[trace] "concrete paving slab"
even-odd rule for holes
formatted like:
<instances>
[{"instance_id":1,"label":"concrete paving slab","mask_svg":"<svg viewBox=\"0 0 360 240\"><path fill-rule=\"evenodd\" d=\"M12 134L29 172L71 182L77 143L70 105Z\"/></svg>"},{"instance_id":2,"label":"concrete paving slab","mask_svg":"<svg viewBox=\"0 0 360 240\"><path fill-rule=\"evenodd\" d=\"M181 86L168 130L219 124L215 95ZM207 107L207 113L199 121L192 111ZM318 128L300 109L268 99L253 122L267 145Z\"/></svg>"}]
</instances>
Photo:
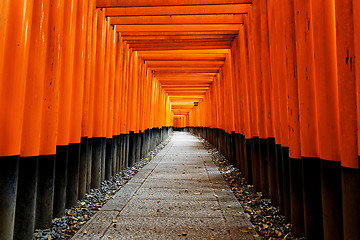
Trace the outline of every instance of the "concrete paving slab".
<instances>
[{"instance_id":1,"label":"concrete paving slab","mask_svg":"<svg viewBox=\"0 0 360 240\"><path fill-rule=\"evenodd\" d=\"M79 230L72 238L74 240L87 240L100 239L105 233L112 223L113 221L119 213L118 211L99 211L96 215Z\"/></svg>"},{"instance_id":2,"label":"concrete paving slab","mask_svg":"<svg viewBox=\"0 0 360 240\"><path fill-rule=\"evenodd\" d=\"M189 134L181 132L175 134L170 142L152 161L136 174L99 212L96 216L83 227L73 239L198 239L224 239L228 240L243 239L259 239L242 207L235 197L211 159L209 154L200 141Z\"/></svg>"},{"instance_id":3,"label":"concrete paving slab","mask_svg":"<svg viewBox=\"0 0 360 240\"><path fill-rule=\"evenodd\" d=\"M137 239L135 240L152 239L164 240L173 239L194 239L198 240L206 239L208 240L212 238L219 240L229 240L229 232L222 218L176 218L172 217L168 218L162 217L131 217L121 216L116 219L123 224L113 224L106 233L102 239Z\"/></svg>"},{"instance_id":4,"label":"concrete paving slab","mask_svg":"<svg viewBox=\"0 0 360 240\"><path fill-rule=\"evenodd\" d=\"M222 211L221 211L217 201L193 201L171 200L146 200L138 199L129 202L128 206L121 212L121 216L132 216L155 217L199 217L203 218L212 217L222 217Z\"/></svg>"},{"instance_id":5,"label":"concrete paving slab","mask_svg":"<svg viewBox=\"0 0 360 240\"><path fill-rule=\"evenodd\" d=\"M170 179L166 181L146 181L143 183L143 187L152 188L170 188L176 186L176 188L181 189L195 189L211 187L212 186L209 181L205 181L190 179Z\"/></svg>"},{"instance_id":6,"label":"concrete paving slab","mask_svg":"<svg viewBox=\"0 0 360 240\"><path fill-rule=\"evenodd\" d=\"M165 190L160 188L141 188L135 193L134 197L138 199L143 199L143 200L147 199L149 200L153 199L164 200L172 200L197 201L217 201L217 196L211 188L185 189L178 189L170 188Z\"/></svg>"}]
</instances>

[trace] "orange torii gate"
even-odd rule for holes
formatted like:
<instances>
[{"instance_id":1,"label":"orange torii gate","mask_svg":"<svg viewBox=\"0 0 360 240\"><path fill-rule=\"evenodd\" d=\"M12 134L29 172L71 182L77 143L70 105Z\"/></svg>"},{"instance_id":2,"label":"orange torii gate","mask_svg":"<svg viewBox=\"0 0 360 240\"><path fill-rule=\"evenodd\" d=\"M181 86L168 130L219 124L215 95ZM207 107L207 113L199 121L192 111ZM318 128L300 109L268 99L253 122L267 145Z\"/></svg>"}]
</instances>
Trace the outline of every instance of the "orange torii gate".
<instances>
[{"instance_id":1,"label":"orange torii gate","mask_svg":"<svg viewBox=\"0 0 360 240\"><path fill-rule=\"evenodd\" d=\"M5 0L0 3L0 160L0 239L30 239L35 228L49 228L53 218L62 216L65 208L71 207L92 188L99 188L100 183L126 167L131 166L159 143L167 138L173 127L197 134L210 141L237 167L251 184L278 207L293 228L293 234L311 239L360 239L360 206L359 137L360 115L360 63L355 58L360 55L360 2L353 0L203 0L21 0L15 1Z\"/></svg>"}]
</instances>

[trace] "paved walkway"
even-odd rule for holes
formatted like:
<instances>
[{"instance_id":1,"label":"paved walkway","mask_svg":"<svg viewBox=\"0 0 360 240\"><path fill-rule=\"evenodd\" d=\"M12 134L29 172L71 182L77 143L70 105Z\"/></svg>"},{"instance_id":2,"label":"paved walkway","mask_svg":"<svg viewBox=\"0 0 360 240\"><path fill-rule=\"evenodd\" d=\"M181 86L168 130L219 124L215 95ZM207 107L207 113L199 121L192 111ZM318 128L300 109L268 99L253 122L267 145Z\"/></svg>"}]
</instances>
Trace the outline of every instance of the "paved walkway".
<instances>
[{"instance_id":1,"label":"paved walkway","mask_svg":"<svg viewBox=\"0 0 360 240\"><path fill-rule=\"evenodd\" d=\"M255 239L256 232L248 229L252 226L244 213L243 209L232 193L200 141L190 134L182 132L175 132L171 141L153 160L140 171L110 200L103 207L72 239L82 239L172 239L227 239Z\"/></svg>"}]
</instances>

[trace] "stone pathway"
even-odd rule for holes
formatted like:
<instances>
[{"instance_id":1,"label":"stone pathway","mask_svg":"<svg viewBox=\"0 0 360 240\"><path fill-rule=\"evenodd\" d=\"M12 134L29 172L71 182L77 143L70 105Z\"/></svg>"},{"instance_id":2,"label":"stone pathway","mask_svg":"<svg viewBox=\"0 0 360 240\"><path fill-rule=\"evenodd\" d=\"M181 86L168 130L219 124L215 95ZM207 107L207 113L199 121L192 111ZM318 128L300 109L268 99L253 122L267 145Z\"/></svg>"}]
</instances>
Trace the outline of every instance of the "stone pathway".
<instances>
[{"instance_id":1,"label":"stone pathway","mask_svg":"<svg viewBox=\"0 0 360 240\"><path fill-rule=\"evenodd\" d=\"M171 141L163 150L118 192L103 207L72 239L167 239L217 239L233 239L257 239L257 235L239 203L227 185L217 168L212 162L208 153L198 139L188 133L180 132L175 132Z\"/></svg>"}]
</instances>

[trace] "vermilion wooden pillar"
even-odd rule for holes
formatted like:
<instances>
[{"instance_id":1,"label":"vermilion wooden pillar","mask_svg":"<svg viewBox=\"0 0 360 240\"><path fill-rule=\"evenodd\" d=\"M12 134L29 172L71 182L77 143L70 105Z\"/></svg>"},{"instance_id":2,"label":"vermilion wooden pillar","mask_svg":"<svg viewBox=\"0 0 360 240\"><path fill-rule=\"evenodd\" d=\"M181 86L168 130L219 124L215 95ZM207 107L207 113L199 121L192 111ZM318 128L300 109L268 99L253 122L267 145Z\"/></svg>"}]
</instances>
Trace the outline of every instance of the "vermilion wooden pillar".
<instances>
[{"instance_id":1,"label":"vermilion wooden pillar","mask_svg":"<svg viewBox=\"0 0 360 240\"><path fill-rule=\"evenodd\" d=\"M2 4L1 14L3 14L0 24L0 28L2 32L0 40L1 45L0 68L0 123L1 127L0 142L0 160L2 166L0 172L1 181L0 184L0 210L2 214L0 218L0 236L5 239L12 239L14 227L16 199L18 170L18 157L20 153L25 94L26 80L28 61L29 47L33 10L33 0L22 0L20 1L3 1Z\"/></svg>"},{"instance_id":2,"label":"vermilion wooden pillar","mask_svg":"<svg viewBox=\"0 0 360 240\"><path fill-rule=\"evenodd\" d=\"M299 102L300 124L300 130L301 152L303 159L303 187L305 234L306 239L323 239L322 205L321 196L320 168L320 163L318 151L318 135L315 92L314 54L313 39L313 29L310 0L302 1L294 0L295 27L297 62L297 69Z\"/></svg>"},{"instance_id":3,"label":"vermilion wooden pillar","mask_svg":"<svg viewBox=\"0 0 360 240\"><path fill-rule=\"evenodd\" d=\"M104 126L104 119L103 114L103 110L105 95L104 73L105 69L105 43L106 39L105 22L105 12L101 9L97 9L97 24L96 57L95 62L96 68L95 68L94 91L94 99L93 122L92 157L91 184L91 188L97 188L100 186L101 178L101 165L103 145L103 140L105 131Z\"/></svg>"},{"instance_id":4,"label":"vermilion wooden pillar","mask_svg":"<svg viewBox=\"0 0 360 240\"><path fill-rule=\"evenodd\" d=\"M357 104L359 96L357 94L359 87L359 81L356 77L355 68L356 57L355 53L354 30L354 6L356 6L355 1L349 0L341 1L335 0L336 35L338 84L339 102L340 141L340 154L342 170L342 190L343 212L343 223L344 239L356 239L360 238L360 232L358 227L360 223L359 215L360 209L359 203L360 199L359 185L360 183L359 160L358 155L358 125Z\"/></svg>"},{"instance_id":5,"label":"vermilion wooden pillar","mask_svg":"<svg viewBox=\"0 0 360 240\"><path fill-rule=\"evenodd\" d=\"M82 104L81 135L81 151L80 158L79 175L78 198L80 199L84 198L85 194L88 190L89 182L91 171L91 164L92 154L91 140L90 119L90 114L92 86L92 81L91 77L92 69L92 54L94 54L92 47L94 39L93 38L93 19L95 19L94 14L94 0L87 0L86 19L86 33L84 45L85 45L84 60L84 80L83 93Z\"/></svg>"},{"instance_id":6,"label":"vermilion wooden pillar","mask_svg":"<svg viewBox=\"0 0 360 240\"><path fill-rule=\"evenodd\" d=\"M320 3L316 1L311 1L311 5L314 31L314 44L316 99L319 137L319 156L321 160L321 185L323 213L324 239L343 239L342 225L338 223L342 221L342 217L341 178L341 174L339 144L339 121L337 71L336 56L336 40L335 17L335 2L330 0Z\"/></svg>"},{"instance_id":7,"label":"vermilion wooden pillar","mask_svg":"<svg viewBox=\"0 0 360 240\"><path fill-rule=\"evenodd\" d=\"M16 208L14 239L24 239L31 238L33 234L35 226L36 196L37 191L38 159L40 148L41 120L45 77L45 64L47 48L48 34L49 8L49 1L43 1L35 0L34 3L31 30L29 58L28 68L24 70L27 74L24 112L24 118L22 126L21 149L19 163L19 171Z\"/></svg>"},{"instance_id":8,"label":"vermilion wooden pillar","mask_svg":"<svg viewBox=\"0 0 360 240\"><path fill-rule=\"evenodd\" d=\"M295 35L294 0L286 1L288 0L282 0L280 4L283 6L284 21L285 25L284 29L285 33L286 59L286 75L288 99L289 138L289 155L290 161L289 165L290 177L290 199L291 215L292 231L295 237L299 237L304 235L304 216L303 203L302 162L301 153L300 132L299 109L298 84L297 75L297 64Z\"/></svg>"},{"instance_id":9,"label":"vermilion wooden pillar","mask_svg":"<svg viewBox=\"0 0 360 240\"><path fill-rule=\"evenodd\" d=\"M262 39L263 35L261 31L261 11L262 3L259 1L255 1L253 5L251 18L252 32L253 41L254 45L253 50L254 50L253 55L255 62L255 70L256 74L254 79L256 82L256 88L253 90L256 91L257 99L258 124L259 134L258 136L252 136L251 143L251 153L253 165L253 179L254 187L259 190L260 184L260 171L259 167L260 161L260 148L259 150L260 140L258 139L267 139L267 118L266 113L267 109L265 92L265 85L266 77L263 76L264 72L261 71L262 61L263 61L262 48L265 46L262 46Z\"/></svg>"}]
</instances>

